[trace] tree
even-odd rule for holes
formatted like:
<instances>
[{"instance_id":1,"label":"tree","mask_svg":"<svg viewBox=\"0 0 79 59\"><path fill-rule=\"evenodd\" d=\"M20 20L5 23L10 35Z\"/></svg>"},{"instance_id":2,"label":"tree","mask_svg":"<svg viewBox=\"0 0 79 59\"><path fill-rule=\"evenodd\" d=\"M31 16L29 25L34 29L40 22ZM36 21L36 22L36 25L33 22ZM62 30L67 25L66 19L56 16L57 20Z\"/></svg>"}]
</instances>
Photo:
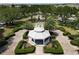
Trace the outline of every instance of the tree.
<instances>
[{"instance_id":1,"label":"tree","mask_svg":"<svg viewBox=\"0 0 79 59\"><path fill-rule=\"evenodd\" d=\"M34 14L39 11L38 5L32 5L29 7L29 12L32 20Z\"/></svg>"},{"instance_id":2,"label":"tree","mask_svg":"<svg viewBox=\"0 0 79 59\"><path fill-rule=\"evenodd\" d=\"M46 21L48 14L51 14L52 13L52 9L50 5L40 5L39 7L41 12L42 12L45 18Z\"/></svg>"},{"instance_id":3,"label":"tree","mask_svg":"<svg viewBox=\"0 0 79 59\"><path fill-rule=\"evenodd\" d=\"M46 20L45 25L44 24L45 29L50 30L55 29L55 21L51 18L50 18Z\"/></svg>"}]
</instances>

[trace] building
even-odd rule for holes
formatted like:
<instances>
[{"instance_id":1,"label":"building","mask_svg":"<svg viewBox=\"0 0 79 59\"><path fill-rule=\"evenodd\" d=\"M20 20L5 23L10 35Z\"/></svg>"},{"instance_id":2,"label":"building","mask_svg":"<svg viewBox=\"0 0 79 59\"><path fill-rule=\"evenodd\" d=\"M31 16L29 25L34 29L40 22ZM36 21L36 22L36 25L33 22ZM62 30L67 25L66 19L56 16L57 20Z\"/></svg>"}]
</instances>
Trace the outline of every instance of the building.
<instances>
[{"instance_id":1,"label":"building","mask_svg":"<svg viewBox=\"0 0 79 59\"><path fill-rule=\"evenodd\" d=\"M28 35L29 39L28 42L33 45L43 45L47 44L50 40L50 34L48 30L44 30L44 28L42 27L38 27L34 28L34 30L31 30Z\"/></svg>"}]
</instances>

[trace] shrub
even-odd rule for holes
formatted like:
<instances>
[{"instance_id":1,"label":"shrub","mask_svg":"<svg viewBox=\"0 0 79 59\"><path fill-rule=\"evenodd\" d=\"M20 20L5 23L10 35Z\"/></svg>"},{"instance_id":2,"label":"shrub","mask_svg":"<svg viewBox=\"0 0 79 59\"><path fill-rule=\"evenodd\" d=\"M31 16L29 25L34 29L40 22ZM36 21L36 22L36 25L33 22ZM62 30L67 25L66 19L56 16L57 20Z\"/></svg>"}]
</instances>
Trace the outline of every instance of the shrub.
<instances>
[{"instance_id":1,"label":"shrub","mask_svg":"<svg viewBox=\"0 0 79 59\"><path fill-rule=\"evenodd\" d=\"M27 39L28 38L27 34L28 36L29 31L28 31L24 33L23 38L23 39Z\"/></svg>"},{"instance_id":2,"label":"shrub","mask_svg":"<svg viewBox=\"0 0 79 59\"><path fill-rule=\"evenodd\" d=\"M28 21L22 25L21 28L31 30L35 29L34 28L33 24L30 22Z\"/></svg>"},{"instance_id":3,"label":"shrub","mask_svg":"<svg viewBox=\"0 0 79 59\"><path fill-rule=\"evenodd\" d=\"M16 32L22 29L21 27L15 27L13 31Z\"/></svg>"},{"instance_id":4,"label":"shrub","mask_svg":"<svg viewBox=\"0 0 79 59\"><path fill-rule=\"evenodd\" d=\"M55 35L51 35L51 38L54 39L57 37Z\"/></svg>"},{"instance_id":5,"label":"shrub","mask_svg":"<svg viewBox=\"0 0 79 59\"><path fill-rule=\"evenodd\" d=\"M46 19L46 21L44 25L44 28L48 30L56 29L55 28L55 20L51 18L47 18L49 19Z\"/></svg>"},{"instance_id":6,"label":"shrub","mask_svg":"<svg viewBox=\"0 0 79 59\"><path fill-rule=\"evenodd\" d=\"M72 40L77 39L75 38L79 38L79 35L69 35L68 37Z\"/></svg>"},{"instance_id":7,"label":"shrub","mask_svg":"<svg viewBox=\"0 0 79 59\"><path fill-rule=\"evenodd\" d=\"M5 39L6 40L13 36L15 36L15 34L16 33L12 32L8 34L6 34L8 35L4 37Z\"/></svg>"},{"instance_id":8,"label":"shrub","mask_svg":"<svg viewBox=\"0 0 79 59\"><path fill-rule=\"evenodd\" d=\"M62 48L59 42L57 41L53 41L52 43L52 47L49 47L45 46L44 49L45 54L46 53L59 54L63 54L64 53Z\"/></svg>"},{"instance_id":9,"label":"shrub","mask_svg":"<svg viewBox=\"0 0 79 59\"><path fill-rule=\"evenodd\" d=\"M15 54L22 54L33 53L35 51L35 47L33 46L28 47L24 48L22 48L22 47L25 42L26 41L20 41L16 47L15 50Z\"/></svg>"},{"instance_id":10,"label":"shrub","mask_svg":"<svg viewBox=\"0 0 79 59\"><path fill-rule=\"evenodd\" d=\"M55 32L49 31L49 32L51 36L51 38L56 38L57 35L59 35Z\"/></svg>"},{"instance_id":11,"label":"shrub","mask_svg":"<svg viewBox=\"0 0 79 59\"><path fill-rule=\"evenodd\" d=\"M4 29L0 29L0 32L4 32Z\"/></svg>"},{"instance_id":12,"label":"shrub","mask_svg":"<svg viewBox=\"0 0 79 59\"><path fill-rule=\"evenodd\" d=\"M0 39L4 37L3 36L4 29L0 29Z\"/></svg>"},{"instance_id":13,"label":"shrub","mask_svg":"<svg viewBox=\"0 0 79 59\"><path fill-rule=\"evenodd\" d=\"M71 40L70 42L71 44L79 47L79 38L77 39Z\"/></svg>"},{"instance_id":14,"label":"shrub","mask_svg":"<svg viewBox=\"0 0 79 59\"><path fill-rule=\"evenodd\" d=\"M68 32L64 32L63 35L66 36L70 36L72 34Z\"/></svg>"},{"instance_id":15,"label":"shrub","mask_svg":"<svg viewBox=\"0 0 79 59\"><path fill-rule=\"evenodd\" d=\"M65 29L63 27L59 27L58 29L64 32L65 32Z\"/></svg>"},{"instance_id":16,"label":"shrub","mask_svg":"<svg viewBox=\"0 0 79 59\"><path fill-rule=\"evenodd\" d=\"M67 36L70 38L68 39L74 40L74 36L72 35Z\"/></svg>"}]
</instances>

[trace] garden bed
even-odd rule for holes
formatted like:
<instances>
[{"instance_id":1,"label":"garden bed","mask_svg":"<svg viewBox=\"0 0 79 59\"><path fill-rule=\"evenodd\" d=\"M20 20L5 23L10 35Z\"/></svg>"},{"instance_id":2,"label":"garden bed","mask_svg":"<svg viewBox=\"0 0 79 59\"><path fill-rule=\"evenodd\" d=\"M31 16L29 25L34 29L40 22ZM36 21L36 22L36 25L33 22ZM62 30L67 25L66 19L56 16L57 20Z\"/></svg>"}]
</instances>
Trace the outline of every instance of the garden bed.
<instances>
[{"instance_id":1,"label":"garden bed","mask_svg":"<svg viewBox=\"0 0 79 59\"><path fill-rule=\"evenodd\" d=\"M28 39L28 35L29 31L28 31L24 33L23 38L24 39Z\"/></svg>"},{"instance_id":2,"label":"garden bed","mask_svg":"<svg viewBox=\"0 0 79 59\"><path fill-rule=\"evenodd\" d=\"M34 53L35 49L35 47L29 44L25 41L20 41L16 47L15 50L15 54L23 54Z\"/></svg>"},{"instance_id":3,"label":"garden bed","mask_svg":"<svg viewBox=\"0 0 79 59\"><path fill-rule=\"evenodd\" d=\"M51 36L51 38L55 39L57 35L58 36L59 35L55 32L49 31L49 32Z\"/></svg>"},{"instance_id":4,"label":"garden bed","mask_svg":"<svg viewBox=\"0 0 79 59\"><path fill-rule=\"evenodd\" d=\"M75 39L70 41L71 44L79 47L79 38L75 38Z\"/></svg>"},{"instance_id":5,"label":"garden bed","mask_svg":"<svg viewBox=\"0 0 79 59\"><path fill-rule=\"evenodd\" d=\"M46 53L59 54L64 54L63 48L61 47L60 43L56 40L53 41L44 47L44 52Z\"/></svg>"}]
</instances>

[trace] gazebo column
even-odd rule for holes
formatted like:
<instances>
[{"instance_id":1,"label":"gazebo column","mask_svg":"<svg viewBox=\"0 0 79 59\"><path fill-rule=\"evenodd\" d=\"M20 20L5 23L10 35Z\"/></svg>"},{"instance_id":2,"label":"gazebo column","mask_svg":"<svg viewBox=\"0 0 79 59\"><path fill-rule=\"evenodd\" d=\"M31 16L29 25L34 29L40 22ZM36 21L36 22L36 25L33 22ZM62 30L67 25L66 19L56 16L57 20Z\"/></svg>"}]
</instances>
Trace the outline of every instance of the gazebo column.
<instances>
[{"instance_id":1,"label":"gazebo column","mask_svg":"<svg viewBox=\"0 0 79 59\"><path fill-rule=\"evenodd\" d=\"M34 41L35 44L35 39L33 39Z\"/></svg>"},{"instance_id":2,"label":"gazebo column","mask_svg":"<svg viewBox=\"0 0 79 59\"><path fill-rule=\"evenodd\" d=\"M43 44L46 44L44 42L44 38L43 40Z\"/></svg>"}]
</instances>

